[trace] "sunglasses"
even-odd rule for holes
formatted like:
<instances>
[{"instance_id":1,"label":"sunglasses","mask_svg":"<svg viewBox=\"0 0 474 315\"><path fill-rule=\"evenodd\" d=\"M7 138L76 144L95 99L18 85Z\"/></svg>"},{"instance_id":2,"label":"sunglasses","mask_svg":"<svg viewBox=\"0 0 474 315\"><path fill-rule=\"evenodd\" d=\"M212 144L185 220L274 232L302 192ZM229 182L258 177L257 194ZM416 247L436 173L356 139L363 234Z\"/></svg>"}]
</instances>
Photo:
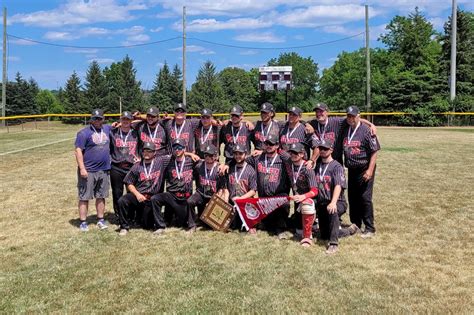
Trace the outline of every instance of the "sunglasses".
<instances>
[{"instance_id":1,"label":"sunglasses","mask_svg":"<svg viewBox=\"0 0 474 315\"><path fill-rule=\"evenodd\" d=\"M240 118L240 115L235 114L231 114L231 118L232 117Z\"/></svg>"},{"instance_id":2,"label":"sunglasses","mask_svg":"<svg viewBox=\"0 0 474 315\"><path fill-rule=\"evenodd\" d=\"M184 150L185 147L181 146L175 146L172 148L176 151L180 150Z\"/></svg>"},{"instance_id":3,"label":"sunglasses","mask_svg":"<svg viewBox=\"0 0 474 315\"><path fill-rule=\"evenodd\" d=\"M104 118L96 117L91 118L92 121L100 121L104 120Z\"/></svg>"},{"instance_id":4,"label":"sunglasses","mask_svg":"<svg viewBox=\"0 0 474 315\"><path fill-rule=\"evenodd\" d=\"M201 119L206 119L204 120L211 119L211 116L201 116Z\"/></svg>"},{"instance_id":5,"label":"sunglasses","mask_svg":"<svg viewBox=\"0 0 474 315\"><path fill-rule=\"evenodd\" d=\"M147 113L146 118L156 118L159 116L154 116L150 114L148 114Z\"/></svg>"},{"instance_id":6,"label":"sunglasses","mask_svg":"<svg viewBox=\"0 0 474 315\"><path fill-rule=\"evenodd\" d=\"M319 147L319 150L322 151L328 151L331 149L324 147Z\"/></svg>"},{"instance_id":7,"label":"sunglasses","mask_svg":"<svg viewBox=\"0 0 474 315\"><path fill-rule=\"evenodd\" d=\"M292 155L297 155L301 152L290 151L288 152Z\"/></svg>"}]
</instances>

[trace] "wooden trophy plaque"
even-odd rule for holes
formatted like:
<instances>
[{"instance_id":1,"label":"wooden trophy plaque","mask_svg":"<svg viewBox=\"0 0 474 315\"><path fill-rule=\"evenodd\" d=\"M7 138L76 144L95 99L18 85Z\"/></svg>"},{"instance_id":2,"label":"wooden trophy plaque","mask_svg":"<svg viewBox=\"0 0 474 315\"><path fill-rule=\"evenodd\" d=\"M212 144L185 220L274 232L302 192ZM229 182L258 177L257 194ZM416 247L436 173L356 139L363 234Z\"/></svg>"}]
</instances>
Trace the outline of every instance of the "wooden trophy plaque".
<instances>
[{"instance_id":1,"label":"wooden trophy plaque","mask_svg":"<svg viewBox=\"0 0 474 315\"><path fill-rule=\"evenodd\" d=\"M226 232L228 229L235 215L235 212L230 204L226 202L221 198L214 194L207 205L200 218L204 222L208 225L215 230L220 231Z\"/></svg>"}]
</instances>

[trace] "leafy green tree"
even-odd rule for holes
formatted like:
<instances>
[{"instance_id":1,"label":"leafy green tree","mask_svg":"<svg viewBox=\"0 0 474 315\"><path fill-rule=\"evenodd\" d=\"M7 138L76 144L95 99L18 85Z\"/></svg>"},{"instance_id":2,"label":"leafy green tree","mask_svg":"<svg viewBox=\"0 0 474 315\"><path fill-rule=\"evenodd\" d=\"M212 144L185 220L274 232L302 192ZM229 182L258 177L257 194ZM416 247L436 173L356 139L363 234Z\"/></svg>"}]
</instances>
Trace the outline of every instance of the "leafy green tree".
<instances>
[{"instance_id":1,"label":"leafy green tree","mask_svg":"<svg viewBox=\"0 0 474 315\"><path fill-rule=\"evenodd\" d=\"M474 111L474 13L465 11L458 9L457 14L457 43L456 48L457 52L456 57L456 97L454 107L456 111ZM445 92L447 96L449 92L448 79L450 75L451 35L451 16L444 26L444 33L441 38L442 44L442 48L441 71L442 79L446 84Z\"/></svg>"},{"instance_id":2,"label":"leafy green tree","mask_svg":"<svg viewBox=\"0 0 474 315\"><path fill-rule=\"evenodd\" d=\"M84 101L88 107L90 111L96 108L100 108L107 112L111 110L108 105L106 101L108 93L108 89L106 81L98 62L94 60L91 62L87 71L85 82Z\"/></svg>"},{"instance_id":3,"label":"leafy green tree","mask_svg":"<svg viewBox=\"0 0 474 315\"><path fill-rule=\"evenodd\" d=\"M189 112L198 112L204 108L208 108L214 111L227 111L230 107L230 102L224 102L224 93L215 67L211 61L206 61L198 72L195 83L192 86L191 92L189 94Z\"/></svg>"},{"instance_id":4,"label":"leafy green tree","mask_svg":"<svg viewBox=\"0 0 474 315\"><path fill-rule=\"evenodd\" d=\"M28 115L35 114L39 113L35 99L36 95L38 91L38 86L36 82L32 78L28 81L24 80L19 72L17 72L15 78L15 82L7 82L7 93L6 98L7 105L5 111L7 116L16 115Z\"/></svg>"},{"instance_id":5,"label":"leafy green tree","mask_svg":"<svg viewBox=\"0 0 474 315\"><path fill-rule=\"evenodd\" d=\"M62 113L64 109L60 102L52 92L48 90L41 90L36 96L36 103L38 104L39 112L43 114L52 113Z\"/></svg>"},{"instance_id":6,"label":"leafy green tree","mask_svg":"<svg viewBox=\"0 0 474 315\"><path fill-rule=\"evenodd\" d=\"M258 93L257 88L258 86L253 84L252 73L248 72L243 69L237 68L230 68L230 67L222 70L219 74L219 79L224 92L225 99L231 104L240 104L246 112L253 112L257 110L257 101Z\"/></svg>"},{"instance_id":7,"label":"leafy green tree","mask_svg":"<svg viewBox=\"0 0 474 315\"><path fill-rule=\"evenodd\" d=\"M273 58L268 62L268 66L293 66L293 81L294 89L288 93L288 107L293 106L299 106L305 111L311 110L317 94L317 90L319 81L318 66L310 56L305 58L294 52L282 53L277 59ZM286 110L285 105L285 92L265 92L260 100L260 101L267 100L271 101L278 111L282 111Z\"/></svg>"}]
</instances>

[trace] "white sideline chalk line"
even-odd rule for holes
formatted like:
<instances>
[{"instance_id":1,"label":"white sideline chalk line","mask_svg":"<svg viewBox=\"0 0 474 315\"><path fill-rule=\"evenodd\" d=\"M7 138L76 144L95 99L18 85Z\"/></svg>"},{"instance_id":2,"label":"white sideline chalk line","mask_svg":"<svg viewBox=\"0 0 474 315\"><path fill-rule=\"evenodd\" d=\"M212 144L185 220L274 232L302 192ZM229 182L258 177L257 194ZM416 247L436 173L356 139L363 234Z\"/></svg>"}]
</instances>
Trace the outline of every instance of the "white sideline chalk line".
<instances>
[{"instance_id":1,"label":"white sideline chalk line","mask_svg":"<svg viewBox=\"0 0 474 315\"><path fill-rule=\"evenodd\" d=\"M44 144L31 147L17 150L1 153L0 152L0 156L2 156L10 154L17 153L29 150L46 146L63 142L68 141L75 139L74 137L72 138L70 138L56 141Z\"/></svg>"}]
</instances>

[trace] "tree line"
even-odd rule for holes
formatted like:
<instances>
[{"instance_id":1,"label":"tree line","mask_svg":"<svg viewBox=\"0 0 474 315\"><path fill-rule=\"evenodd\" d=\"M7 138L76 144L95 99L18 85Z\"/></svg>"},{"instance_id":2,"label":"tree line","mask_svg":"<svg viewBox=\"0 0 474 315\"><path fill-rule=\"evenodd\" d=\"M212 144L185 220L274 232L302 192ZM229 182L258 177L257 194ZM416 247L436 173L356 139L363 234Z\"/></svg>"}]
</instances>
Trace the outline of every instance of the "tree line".
<instances>
[{"instance_id":1,"label":"tree line","mask_svg":"<svg viewBox=\"0 0 474 315\"><path fill-rule=\"evenodd\" d=\"M449 81L451 38L451 19L446 20L443 33L438 33L422 13L417 8L407 16L395 16L386 27L386 32L378 38L387 47L371 49L371 97L372 111L403 111L414 115L390 119L392 123L412 125L439 125L442 119L432 113L454 110L459 111L474 111L474 13L458 10L457 19L457 95L454 103L449 102ZM127 55L124 59L102 69L96 61L90 63L83 83L74 71L63 87L56 91L42 90L33 78L26 80L18 72L14 81L7 82L7 115L47 113L87 113L94 108L101 108L110 113L118 113L120 100L123 110L143 110L152 105L159 107L161 111L172 112L173 105L182 101L182 72L178 64L171 67L165 62L157 74L151 90L141 90L141 82L137 80L133 60ZM315 102L326 102L333 111L343 110L350 105L357 105L365 110L366 96L366 81L365 48L352 52L343 52L338 55L335 63L320 74L318 64L310 57L303 57L294 52L283 53L267 62L267 66L293 66L293 90L288 92L288 106L299 106L305 111L311 111ZM248 112L257 111L260 104L266 101L272 102L278 111L285 111L285 92L259 92L258 69L246 70L228 67L218 72L212 61L207 61L201 67L187 97L189 112L196 112L205 107L218 112L226 112L235 104L239 104Z\"/></svg>"}]
</instances>

